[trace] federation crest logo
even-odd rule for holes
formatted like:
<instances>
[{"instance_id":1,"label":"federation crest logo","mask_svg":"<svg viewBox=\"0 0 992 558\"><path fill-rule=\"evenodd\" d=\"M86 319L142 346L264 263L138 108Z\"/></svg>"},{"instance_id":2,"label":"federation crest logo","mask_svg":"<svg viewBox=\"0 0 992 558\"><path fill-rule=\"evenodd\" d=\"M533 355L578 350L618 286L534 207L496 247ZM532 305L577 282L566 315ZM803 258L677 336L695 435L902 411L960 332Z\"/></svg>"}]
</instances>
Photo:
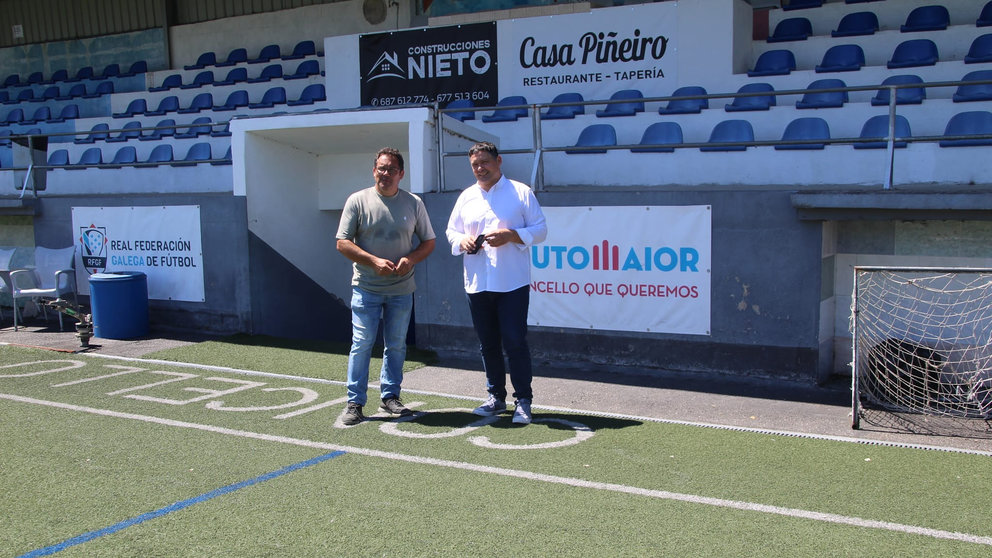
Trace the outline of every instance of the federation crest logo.
<instances>
[{"instance_id":1,"label":"federation crest logo","mask_svg":"<svg viewBox=\"0 0 992 558\"><path fill-rule=\"evenodd\" d=\"M81 256L84 267L89 274L99 273L105 271L107 260L107 249L108 241L106 233L106 227L98 227L92 224L87 227L81 227L79 241L82 249Z\"/></svg>"}]
</instances>

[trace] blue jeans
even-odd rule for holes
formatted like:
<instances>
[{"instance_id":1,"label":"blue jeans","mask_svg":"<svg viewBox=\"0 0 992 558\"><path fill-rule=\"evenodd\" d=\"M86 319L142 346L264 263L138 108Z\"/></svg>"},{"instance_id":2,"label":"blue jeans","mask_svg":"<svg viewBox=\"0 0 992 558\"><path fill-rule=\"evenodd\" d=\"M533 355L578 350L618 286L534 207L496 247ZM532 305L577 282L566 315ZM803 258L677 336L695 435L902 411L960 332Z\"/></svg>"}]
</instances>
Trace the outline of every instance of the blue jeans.
<instances>
[{"instance_id":1,"label":"blue jeans","mask_svg":"<svg viewBox=\"0 0 992 558\"><path fill-rule=\"evenodd\" d=\"M509 364L510 379L514 389L513 397L517 399L532 399L532 367L530 351L526 338L530 285L508 292L484 292L467 294L474 327L480 342L483 364L487 379L486 384L488 393L501 400L506 399L506 367L504 361L504 350Z\"/></svg>"},{"instance_id":2,"label":"blue jeans","mask_svg":"<svg viewBox=\"0 0 992 558\"><path fill-rule=\"evenodd\" d=\"M413 307L413 294L382 295L369 292L354 286L351 304L353 333L352 344L348 362L347 385L348 401L364 406L367 401L367 392L371 354L377 336L379 323L383 320L384 357L380 374L381 398L399 397L406 351L406 338Z\"/></svg>"}]
</instances>

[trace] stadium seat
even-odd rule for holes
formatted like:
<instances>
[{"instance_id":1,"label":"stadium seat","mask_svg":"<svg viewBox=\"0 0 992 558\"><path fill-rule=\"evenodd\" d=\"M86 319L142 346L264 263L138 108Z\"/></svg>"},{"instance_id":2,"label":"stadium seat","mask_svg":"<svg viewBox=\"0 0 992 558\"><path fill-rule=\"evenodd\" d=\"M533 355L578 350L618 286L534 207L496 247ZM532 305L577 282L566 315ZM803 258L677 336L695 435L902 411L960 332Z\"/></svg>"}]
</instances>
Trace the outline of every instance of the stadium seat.
<instances>
[{"instance_id":1,"label":"stadium seat","mask_svg":"<svg viewBox=\"0 0 992 558\"><path fill-rule=\"evenodd\" d=\"M0 103L5 103L9 100L9 96L8 92L4 90L0 90Z\"/></svg>"},{"instance_id":2,"label":"stadium seat","mask_svg":"<svg viewBox=\"0 0 992 558\"><path fill-rule=\"evenodd\" d=\"M643 95L640 90L632 89L626 89L615 92L610 98L611 101L625 101L606 104L606 109L596 110L596 117L607 117L632 116L639 112L644 112L644 106Z\"/></svg>"},{"instance_id":3,"label":"stadium seat","mask_svg":"<svg viewBox=\"0 0 992 558\"><path fill-rule=\"evenodd\" d=\"M300 63L294 73L284 75L283 79L288 80L303 79L313 75L318 75L320 72L318 60L307 60Z\"/></svg>"},{"instance_id":4,"label":"stadium seat","mask_svg":"<svg viewBox=\"0 0 992 558\"><path fill-rule=\"evenodd\" d=\"M140 128L142 127L142 122L136 120L127 122L121 127L121 131L116 135L111 135L104 140L108 143L125 142L132 139L138 139L141 134Z\"/></svg>"},{"instance_id":5,"label":"stadium seat","mask_svg":"<svg viewBox=\"0 0 992 558\"><path fill-rule=\"evenodd\" d=\"M709 98L703 98L687 99L681 98L670 99L667 105L658 109L659 114L689 114L700 113L702 109L709 109ZM707 91L702 86L685 86L677 88L672 94L671 97L682 97L702 95L708 95Z\"/></svg>"},{"instance_id":6,"label":"stadium seat","mask_svg":"<svg viewBox=\"0 0 992 558\"><path fill-rule=\"evenodd\" d=\"M92 93L82 95L82 98L89 99L94 98L98 98L104 95L108 95L114 93L114 81L101 81L96 87Z\"/></svg>"},{"instance_id":7,"label":"stadium seat","mask_svg":"<svg viewBox=\"0 0 992 558\"><path fill-rule=\"evenodd\" d=\"M70 170L80 170L92 166L96 166L103 163L102 156L102 150L98 147L92 147L85 150L80 157L77 163L69 167Z\"/></svg>"},{"instance_id":8,"label":"stadium seat","mask_svg":"<svg viewBox=\"0 0 992 558\"><path fill-rule=\"evenodd\" d=\"M230 70L224 80L214 82L214 86L223 86L232 85L243 82L247 82L248 78L247 69L243 67L238 67Z\"/></svg>"},{"instance_id":9,"label":"stadium seat","mask_svg":"<svg viewBox=\"0 0 992 558\"><path fill-rule=\"evenodd\" d=\"M68 104L64 106L57 117L47 119L46 123L59 123L79 118L79 105L72 103L74 104Z\"/></svg>"},{"instance_id":10,"label":"stadium seat","mask_svg":"<svg viewBox=\"0 0 992 558\"><path fill-rule=\"evenodd\" d=\"M936 45L931 39L915 39L901 42L895 48L892 58L887 63L888 69L935 65L939 58L938 50Z\"/></svg>"},{"instance_id":11,"label":"stadium seat","mask_svg":"<svg viewBox=\"0 0 992 558\"><path fill-rule=\"evenodd\" d=\"M484 122L504 122L515 121L520 117L525 117L529 114L526 106L519 108L505 108L520 105L526 105L527 101L525 97L521 96L510 96L502 98L497 104L497 107L492 114L484 115L480 118Z\"/></svg>"},{"instance_id":12,"label":"stadium seat","mask_svg":"<svg viewBox=\"0 0 992 558\"><path fill-rule=\"evenodd\" d=\"M12 131L9 129L0 129L0 146L11 146L11 141L10 136L12 135Z\"/></svg>"},{"instance_id":13,"label":"stadium seat","mask_svg":"<svg viewBox=\"0 0 992 558\"><path fill-rule=\"evenodd\" d=\"M264 63L274 59L279 59L281 56L281 51L278 44L270 44L261 49L257 57L247 60L248 64Z\"/></svg>"},{"instance_id":14,"label":"stadium seat","mask_svg":"<svg viewBox=\"0 0 992 558\"><path fill-rule=\"evenodd\" d=\"M18 104L24 102L28 102L35 98L33 89L28 88L20 91L14 99L5 102L5 104Z\"/></svg>"},{"instance_id":15,"label":"stadium seat","mask_svg":"<svg viewBox=\"0 0 992 558\"><path fill-rule=\"evenodd\" d=\"M677 122L657 122L647 126L638 145L653 147L637 147L631 148L631 152L640 153L651 153L674 152L675 147L658 147L661 145L678 145L683 143L683 135L681 127Z\"/></svg>"},{"instance_id":16,"label":"stadium seat","mask_svg":"<svg viewBox=\"0 0 992 558\"><path fill-rule=\"evenodd\" d=\"M581 104L560 104L563 103L582 103L585 99L580 93L574 92L567 92L556 95L547 111L540 114L540 118L544 120L569 119L574 119L576 115L585 114L585 105Z\"/></svg>"},{"instance_id":17,"label":"stadium seat","mask_svg":"<svg viewBox=\"0 0 992 558\"><path fill-rule=\"evenodd\" d=\"M887 138L889 134L889 119L888 115L876 115L868 119L863 126L859 138L863 139L876 138ZM895 115L894 147L899 148L903 148L907 146L907 141L898 141L898 138L908 138L912 136L908 120L902 115ZM853 143L854 149L875 149L887 147L887 139L879 141Z\"/></svg>"},{"instance_id":18,"label":"stadium seat","mask_svg":"<svg viewBox=\"0 0 992 558\"><path fill-rule=\"evenodd\" d=\"M200 142L192 145L183 159L172 162L171 165L175 167L186 166L193 166L200 162L207 161L212 159L211 148L210 144L205 142Z\"/></svg>"},{"instance_id":19,"label":"stadium seat","mask_svg":"<svg viewBox=\"0 0 992 558\"><path fill-rule=\"evenodd\" d=\"M143 134L139 137L139 141L157 141L162 139L165 137L172 137L175 133L175 129L171 127L176 123L174 119L169 118L161 120L155 125L155 129Z\"/></svg>"},{"instance_id":20,"label":"stadium seat","mask_svg":"<svg viewBox=\"0 0 992 558\"><path fill-rule=\"evenodd\" d=\"M191 139L196 138L202 135L209 135L213 125L211 117L198 117L192 121L192 122L188 128L181 132L177 131L173 136L177 139Z\"/></svg>"},{"instance_id":21,"label":"stadium seat","mask_svg":"<svg viewBox=\"0 0 992 558\"><path fill-rule=\"evenodd\" d=\"M910 104L921 104L926 97L926 89L922 87L897 88L895 100L897 105ZM883 80L882 85L923 84L922 78L916 75L910 74L897 75L890 76ZM890 101L890 89L884 88L880 88L870 101L872 106L881 106L888 105Z\"/></svg>"},{"instance_id":22,"label":"stadium seat","mask_svg":"<svg viewBox=\"0 0 992 558\"><path fill-rule=\"evenodd\" d=\"M316 84L311 84L304 88L297 100L291 100L287 102L287 106L296 106L311 105L317 102L326 101L326 93L324 85L321 83L314 83Z\"/></svg>"},{"instance_id":23,"label":"stadium seat","mask_svg":"<svg viewBox=\"0 0 992 558\"><path fill-rule=\"evenodd\" d=\"M244 48L237 48L232 50L224 61L219 61L214 65L217 67L226 67L233 66L242 62L247 62L247 50Z\"/></svg>"},{"instance_id":24,"label":"stadium seat","mask_svg":"<svg viewBox=\"0 0 992 558\"><path fill-rule=\"evenodd\" d=\"M249 105L250 101L247 91L242 89L231 92L228 96L226 102L222 105L212 107L214 112L232 111Z\"/></svg>"},{"instance_id":25,"label":"stadium seat","mask_svg":"<svg viewBox=\"0 0 992 558\"><path fill-rule=\"evenodd\" d=\"M823 0L783 0L781 8L785 11L821 7L823 4Z\"/></svg>"},{"instance_id":26,"label":"stadium seat","mask_svg":"<svg viewBox=\"0 0 992 558\"><path fill-rule=\"evenodd\" d=\"M819 108L831 108L842 107L849 99L848 91L808 91L796 104L796 108L800 109ZM839 79L820 79L808 84L807 89L812 90L816 90L842 88L846 87L846 83Z\"/></svg>"},{"instance_id":27,"label":"stadium seat","mask_svg":"<svg viewBox=\"0 0 992 558\"><path fill-rule=\"evenodd\" d=\"M108 79L114 77L118 77L120 73L120 65L117 63L112 63L107 65L101 73L97 75L96 74L90 79Z\"/></svg>"},{"instance_id":28,"label":"stadium seat","mask_svg":"<svg viewBox=\"0 0 992 558\"><path fill-rule=\"evenodd\" d=\"M462 111L446 112L445 114L460 121L473 120L475 119L475 111L467 110ZM474 107L474 103L469 99L459 99L449 102L445 109L461 109Z\"/></svg>"},{"instance_id":29,"label":"stadium seat","mask_svg":"<svg viewBox=\"0 0 992 558\"><path fill-rule=\"evenodd\" d=\"M952 102L963 102L992 100L992 83L988 84L966 84L960 85L952 96ZM963 77L961 81L982 81L987 80L992 81L992 70L979 70L970 72Z\"/></svg>"},{"instance_id":30,"label":"stadium seat","mask_svg":"<svg viewBox=\"0 0 992 558\"><path fill-rule=\"evenodd\" d=\"M78 70L74 77L64 80L67 82L75 82L92 79L94 75L94 69L90 66L85 66Z\"/></svg>"},{"instance_id":31,"label":"stadium seat","mask_svg":"<svg viewBox=\"0 0 992 558\"><path fill-rule=\"evenodd\" d=\"M830 140L829 124L823 119L818 117L803 117L795 119L788 123L782 135L782 141ZM810 143L775 145L776 150L823 150L826 144L813 142Z\"/></svg>"},{"instance_id":32,"label":"stadium seat","mask_svg":"<svg viewBox=\"0 0 992 558\"><path fill-rule=\"evenodd\" d=\"M149 168L152 166L173 162L173 149L171 144L167 143L163 143L154 147L150 153L148 158L144 161L145 165L139 165L139 168Z\"/></svg>"},{"instance_id":33,"label":"stadium seat","mask_svg":"<svg viewBox=\"0 0 992 558\"><path fill-rule=\"evenodd\" d=\"M222 128L218 130L219 129L212 129L210 133L210 137L229 137L233 135L230 131L230 123L226 122Z\"/></svg>"},{"instance_id":34,"label":"stadium seat","mask_svg":"<svg viewBox=\"0 0 992 558\"><path fill-rule=\"evenodd\" d=\"M232 165L232 148L228 146L228 148L221 160L215 160L210 162L211 165L219 166L220 165Z\"/></svg>"},{"instance_id":35,"label":"stadium seat","mask_svg":"<svg viewBox=\"0 0 992 558\"><path fill-rule=\"evenodd\" d=\"M60 91L58 86L50 86L45 88L41 95L30 102L45 102L54 99L60 95Z\"/></svg>"},{"instance_id":36,"label":"stadium seat","mask_svg":"<svg viewBox=\"0 0 992 558\"><path fill-rule=\"evenodd\" d=\"M748 77L755 77L775 75L786 75L796 69L796 60L792 51L785 49L779 49L763 52L756 61L754 68L747 72Z\"/></svg>"},{"instance_id":37,"label":"stadium seat","mask_svg":"<svg viewBox=\"0 0 992 558\"><path fill-rule=\"evenodd\" d=\"M46 106L42 106L37 108L30 118L21 121L21 124L26 124L24 125L39 123L37 122L42 122L51 118L51 112L50 107Z\"/></svg>"},{"instance_id":38,"label":"stadium seat","mask_svg":"<svg viewBox=\"0 0 992 558\"><path fill-rule=\"evenodd\" d=\"M113 118L129 118L141 114L146 113L147 109L147 104L145 99L141 98L131 100L124 112L118 113L112 113Z\"/></svg>"},{"instance_id":39,"label":"stadium seat","mask_svg":"<svg viewBox=\"0 0 992 558\"><path fill-rule=\"evenodd\" d=\"M178 97L174 95L168 96L162 99L156 109L152 111L147 111L144 113L148 116L162 116L169 112L175 112L179 110L179 104Z\"/></svg>"},{"instance_id":40,"label":"stadium seat","mask_svg":"<svg viewBox=\"0 0 992 558\"><path fill-rule=\"evenodd\" d=\"M813 69L818 73L856 71L865 65L865 57L864 52L861 46L854 44L844 44L830 47L824 55L820 65L818 65Z\"/></svg>"},{"instance_id":41,"label":"stadium seat","mask_svg":"<svg viewBox=\"0 0 992 558\"><path fill-rule=\"evenodd\" d=\"M256 103L251 103L248 105L248 109L271 108L278 104L285 104L287 101L285 88L281 86L277 86L269 89L264 93L262 99Z\"/></svg>"},{"instance_id":42,"label":"stadium seat","mask_svg":"<svg viewBox=\"0 0 992 558\"><path fill-rule=\"evenodd\" d=\"M0 124L1 125L6 125L15 124L19 123L24 120L24 113L22 108L15 108L10 110L4 120Z\"/></svg>"},{"instance_id":43,"label":"stadium seat","mask_svg":"<svg viewBox=\"0 0 992 558\"><path fill-rule=\"evenodd\" d=\"M69 88L68 92L64 95L57 96L54 100L61 101L66 100L70 100L76 98L83 97L86 93L86 89L85 84L80 83L76 84Z\"/></svg>"},{"instance_id":44,"label":"stadium seat","mask_svg":"<svg viewBox=\"0 0 992 558\"><path fill-rule=\"evenodd\" d=\"M798 17L783 19L777 24L773 32L765 41L769 43L806 40L809 36L813 34L811 21L804 17Z\"/></svg>"},{"instance_id":45,"label":"stadium seat","mask_svg":"<svg viewBox=\"0 0 992 558\"><path fill-rule=\"evenodd\" d=\"M126 77L131 77L135 76L139 74L143 74L147 72L147 60L139 60L133 63L132 63L127 72L123 72L117 76L122 78Z\"/></svg>"},{"instance_id":46,"label":"stadium seat","mask_svg":"<svg viewBox=\"0 0 992 558\"><path fill-rule=\"evenodd\" d=\"M213 51L202 53L198 58L196 64L184 66L184 70L193 70L205 68L207 66L213 66L216 62L216 55Z\"/></svg>"},{"instance_id":47,"label":"stadium seat","mask_svg":"<svg viewBox=\"0 0 992 558\"><path fill-rule=\"evenodd\" d=\"M214 105L212 93L208 92L204 92L196 95L192 100L188 107L178 109L176 112L179 114L191 114L198 113L203 110L209 110L213 109Z\"/></svg>"},{"instance_id":48,"label":"stadium seat","mask_svg":"<svg viewBox=\"0 0 992 558\"><path fill-rule=\"evenodd\" d=\"M25 82L19 85L25 86L29 86L39 84L44 80L44 76L42 72L37 71L30 74Z\"/></svg>"},{"instance_id":49,"label":"stadium seat","mask_svg":"<svg viewBox=\"0 0 992 558\"><path fill-rule=\"evenodd\" d=\"M209 85L213 83L215 78L213 70L205 70L196 75L191 83L180 85L180 89L187 89L200 88L205 85Z\"/></svg>"},{"instance_id":50,"label":"stadium seat","mask_svg":"<svg viewBox=\"0 0 992 558\"><path fill-rule=\"evenodd\" d=\"M298 43L290 54L282 57L283 60L289 60L300 59L310 55L315 55L316 53L315 43L311 40L305 40Z\"/></svg>"},{"instance_id":51,"label":"stadium seat","mask_svg":"<svg viewBox=\"0 0 992 558\"><path fill-rule=\"evenodd\" d=\"M15 86L20 83L20 79L19 74L9 74L2 84L2 87L5 88Z\"/></svg>"},{"instance_id":52,"label":"stadium seat","mask_svg":"<svg viewBox=\"0 0 992 558\"><path fill-rule=\"evenodd\" d=\"M137 161L136 150L134 146L127 145L120 148L115 154L110 163L104 165L104 168L120 168L125 165L134 165Z\"/></svg>"},{"instance_id":53,"label":"stadium seat","mask_svg":"<svg viewBox=\"0 0 992 558\"><path fill-rule=\"evenodd\" d=\"M54 166L64 167L69 165L69 157L67 149L56 149L50 154L47 162L47 166L56 167Z\"/></svg>"},{"instance_id":54,"label":"stadium seat","mask_svg":"<svg viewBox=\"0 0 992 558\"><path fill-rule=\"evenodd\" d=\"M60 69L53 72L49 79L41 82L43 84L53 84L61 82L69 79L68 73L66 69Z\"/></svg>"},{"instance_id":55,"label":"stadium seat","mask_svg":"<svg viewBox=\"0 0 992 558\"><path fill-rule=\"evenodd\" d=\"M171 74L165 78L160 86L148 87L148 92L157 92L166 91L173 88L182 88L182 76L179 74Z\"/></svg>"},{"instance_id":56,"label":"stadium seat","mask_svg":"<svg viewBox=\"0 0 992 558\"><path fill-rule=\"evenodd\" d=\"M749 95L745 96L734 97L732 102L725 105L726 112L745 111L769 110L771 106L776 106L776 95ZM762 82L746 84L738 89L737 93L746 93L750 94L768 92L773 92L774 88L771 84Z\"/></svg>"},{"instance_id":57,"label":"stadium seat","mask_svg":"<svg viewBox=\"0 0 992 558\"><path fill-rule=\"evenodd\" d=\"M978 134L992 134L992 112L986 111L970 111L956 114L951 117L945 129L944 136L958 136ZM992 138L976 138L974 139L953 139L943 140L939 142L940 147L983 146L992 146Z\"/></svg>"},{"instance_id":58,"label":"stadium seat","mask_svg":"<svg viewBox=\"0 0 992 558\"><path fill-rule=\"evenodd\" d=\"M616 132L613 126L608 124L594 124L586 127L582 130L574 147L604 147L617 145L617 139ZM568 149L564 152L568 154L602 154L608 151L605 149Z\"/></svg>"},{"instance_id":59,"label":"stadium seat","mask_svg":"<svg viewBox=\"0 0 992 558\"><path fill-rule=\"evenodd\" d=\"M831 32L831 37L845 37L867 35L871 35L880 29L878 16L874 12L866 11L846 14L840 21L837 28Z\"/></svg>"},{"instance_id":60,"label":"stadium seat","mask_svg":"<svg viewBox=\"0 0 992 558\"><path fill-rule=\"evenodd\" d=\"M258 77L246 80L247 83L258 83L267 82L273 79L280 79L283 75L283 70L282 65L277 63L269 65L263 68Z\"/></svg>"},{"instance_id":61,"label":"stadium seat","mask_svg":"<svg viewBox=\"0 0 992 558\"><path fill-rule=\"evenodd\" d=\"M107 139L109 135L109 125L106 123L98 123L93 126L88 134L73 140L75 144L87 144L94 143L98 140L102 141Z\"/></svg>"},{"instance_id":62,"label":"stadium seat","mask_svg":"<svg viewBox=\"0 0 992 558\"><path fill-rule=\"evenodd\" d=\"M992 26L992 0L991 0L985 4L976 22L976 26L979 27Z\"/></svg>"},{"instance_id":63,"label":"stadium seat","mask_svg":"<svg viewBox=\"0 0 992 558\"><path fill-rule=\"evenodd\" d=\"M748 142L754 142L754 134L752 125L747 120L725 120L716 124L712 131L708 141L711 145L699 147L700 151L706 152L721 151L745 151L748 147L744 145L719 145L722 144Z\"/></svg>"},{"instance_id":64,"label":"stadium seat","mask_svg":"<svg viewBox=\"0 0 992 558\"><path fill-rule=\"evenodd\" d=\"M948 9L942 5L929 5L915 8L910 12L904 25L899 28L902 33L911 32L944 30L948 27L950 19Z\"/></svg>"},{"instance_id":65,"label":"stadium seat","mask_svg":"<svg viewBox=\"0 0 992 558\"><path fill-rule=\"evenodd\" d=\"M964 61L966 64L992 62L992 34L985 34L978 37L972 42L967 55L965 56Z\"/></svg>"}]
</instances>

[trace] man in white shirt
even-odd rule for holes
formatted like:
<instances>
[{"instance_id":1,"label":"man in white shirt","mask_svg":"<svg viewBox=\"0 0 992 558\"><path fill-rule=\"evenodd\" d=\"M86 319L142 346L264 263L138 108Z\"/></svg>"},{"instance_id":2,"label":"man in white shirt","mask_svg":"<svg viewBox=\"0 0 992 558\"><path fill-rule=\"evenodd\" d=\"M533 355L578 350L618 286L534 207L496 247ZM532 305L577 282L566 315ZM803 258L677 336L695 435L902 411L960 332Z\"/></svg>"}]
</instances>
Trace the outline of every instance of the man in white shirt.
<instances>
[{"instance_id":1,"label":"man in white shirt","mask_svg":"<svg viewBox=\"0 0 992 558\"><path fill-rule=\"evenodd\" d=\"M501 171L502 160L494 144L480 141L469 150L469 160L477 182L464 190L456 202L449 219L446 234L454 256L463 255L464 282L474 327L478 336L487 380L488 401L472 412L482 416L493 416L506 411L506 379L505 352L515 399L513 423L526 424L531 422L532 366L529 346L526 339L530 284L530 246L544 241L547 235L545 217L535 196L527 185L505 178Z\"/></svg>"}]
</instances>

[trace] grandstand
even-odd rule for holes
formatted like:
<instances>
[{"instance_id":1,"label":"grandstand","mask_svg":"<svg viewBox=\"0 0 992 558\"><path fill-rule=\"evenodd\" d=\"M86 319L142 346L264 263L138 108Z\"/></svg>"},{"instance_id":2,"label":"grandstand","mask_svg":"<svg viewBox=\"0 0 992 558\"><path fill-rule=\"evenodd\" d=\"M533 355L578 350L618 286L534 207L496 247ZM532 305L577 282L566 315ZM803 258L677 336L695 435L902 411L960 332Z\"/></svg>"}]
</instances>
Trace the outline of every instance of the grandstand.
<instances>
[{"instance_id":1,"label":"grandstand","mask_svg":"<svg viewBox=\"0 0 992 558\"><path fill-rule=\"evenodd\" d=\"M350 337L350 264L332 248L341 205L350 192L368 185L372 154L386 144L408 155L403 187L421 195L440 235L459 191L473 181L463 154L472 141L491 140L501 147L506 175L533 185L552 225L547 248L533 251L532 346L537 358L609 365L754 374L822 382L851 370L850 308L854 265L992 266L992 167L985 163L992 135L992 8L974 0L558 2L535 1L508 10L498 1L477 2L468 14L454 0L285 2L264 13L250 13L249 2L216 2L136 3L116 29L69 27L70 35L43 34L46 8L23 1L2 18L23 35L7 37L0 52L0 247L16 248L8 269L32 265L34 248L76 246L75 272L80 298L86 304L88 275L99 269L147 272L152 327L344 340ZM461 285L461 261L438 249L417 271L415 344L426 349L472 352L476 343ZM151 265L189 246L182 268ZM114 244L85 247L83 230L98 231ZM199 223L175 219L171 208L194 207ZM159 217L134 220L132 208L163 208Z\"/></svg>"}]
</instances>

